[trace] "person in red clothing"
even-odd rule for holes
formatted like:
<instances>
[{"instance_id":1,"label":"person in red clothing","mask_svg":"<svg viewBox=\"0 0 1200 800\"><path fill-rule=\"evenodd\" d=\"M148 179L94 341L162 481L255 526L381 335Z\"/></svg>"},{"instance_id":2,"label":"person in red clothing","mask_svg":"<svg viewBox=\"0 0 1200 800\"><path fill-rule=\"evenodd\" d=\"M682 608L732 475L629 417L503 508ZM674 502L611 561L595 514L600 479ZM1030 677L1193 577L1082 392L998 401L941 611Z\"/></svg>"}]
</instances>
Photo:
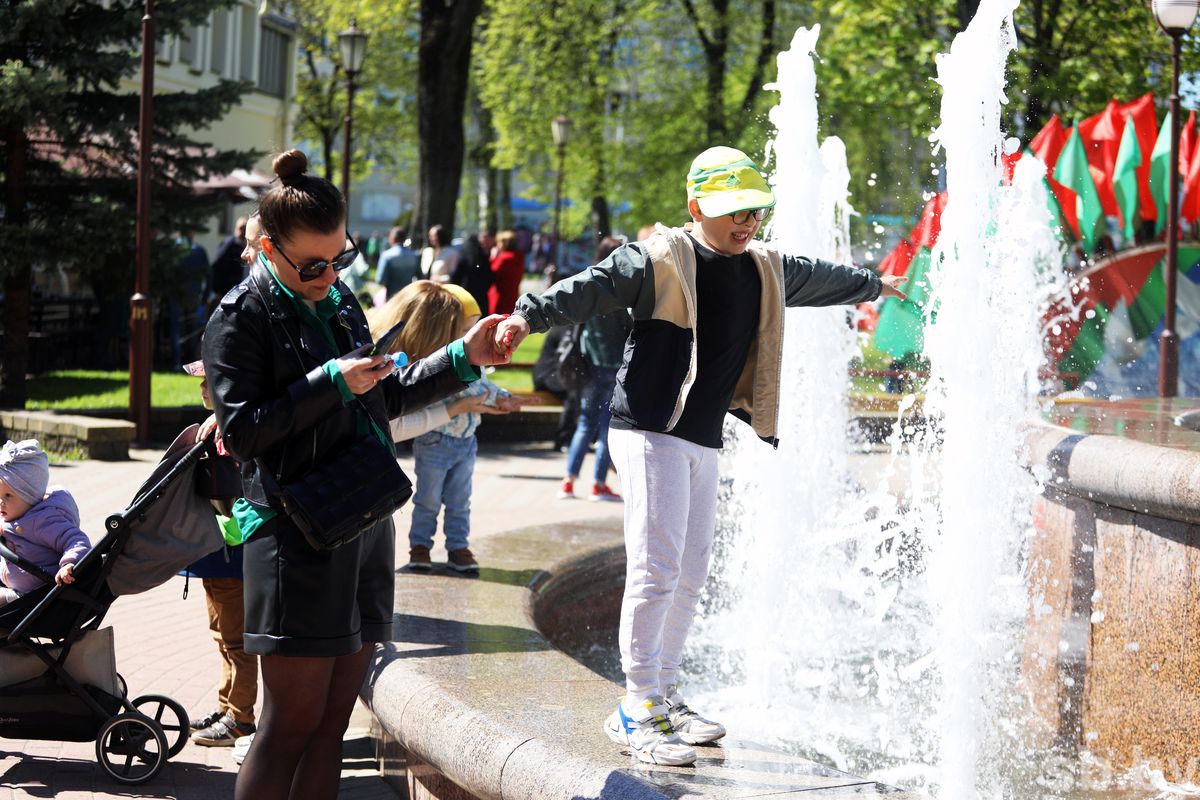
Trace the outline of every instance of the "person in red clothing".
<instances>
[{"instance_id":1,"label":"person in red clothing","mask_svg":"<svg viewBox=\"0 0 1200 800\"><path fill-rule=\"evenodd\" d=\"M490 263L493 281L488 291L489 314L509 314L514 310L516 302L520 294L520 284L525 271L524 253L518 249L516 235L511 231L501 231L496 238L496 251Z\"/></svg>"}]
</instances>

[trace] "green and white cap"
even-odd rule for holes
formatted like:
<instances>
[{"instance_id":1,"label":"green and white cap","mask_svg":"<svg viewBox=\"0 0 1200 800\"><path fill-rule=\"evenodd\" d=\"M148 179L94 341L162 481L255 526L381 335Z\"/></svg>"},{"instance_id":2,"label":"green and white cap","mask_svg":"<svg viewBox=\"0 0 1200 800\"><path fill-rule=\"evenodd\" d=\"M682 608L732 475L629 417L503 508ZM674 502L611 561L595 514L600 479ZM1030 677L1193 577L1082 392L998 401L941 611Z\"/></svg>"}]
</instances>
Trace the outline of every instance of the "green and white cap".
<instances>
[{"instance_id":1,"label":"green and white cap","mask_svg":"<svg viewBox=\"0 0 1200 800\"><path fill-rule=\"evenodd\" d=\"M688 199L697 199L701 212L707 217L715 217L747 210L773 207L775 203L774 194L756 164L743 152L734 148L718 146L705 150L693 160L687 179Z\"/></svg>"}]
</instances>

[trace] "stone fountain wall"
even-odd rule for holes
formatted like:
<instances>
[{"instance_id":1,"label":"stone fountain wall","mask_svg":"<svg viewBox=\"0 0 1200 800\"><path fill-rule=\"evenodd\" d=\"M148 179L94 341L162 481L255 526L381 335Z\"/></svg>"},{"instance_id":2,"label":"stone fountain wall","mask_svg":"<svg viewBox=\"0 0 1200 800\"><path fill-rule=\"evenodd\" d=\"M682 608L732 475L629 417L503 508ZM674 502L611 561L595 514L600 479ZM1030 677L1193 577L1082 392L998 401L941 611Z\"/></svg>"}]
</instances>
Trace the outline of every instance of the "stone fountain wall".
<instances>
[{"instance_id":1,"label":"stone fountain wall","mask_svg":"<svg viewBox=\"0 0 1200 800\"><path fill-rule=\"evenodd\" d=\"M1200 646L1200 454L1200 450L1166 447L1104 435L1086 435L1038 424L1028 437L1032 465L1048 470L1048 484L1037 506L1029 561L1029 622L1023 661L1024 682L1048 741L1088 750L1119 771L1147 764L1173 782L1200 782Z\"/></svg>"}]
</instances>

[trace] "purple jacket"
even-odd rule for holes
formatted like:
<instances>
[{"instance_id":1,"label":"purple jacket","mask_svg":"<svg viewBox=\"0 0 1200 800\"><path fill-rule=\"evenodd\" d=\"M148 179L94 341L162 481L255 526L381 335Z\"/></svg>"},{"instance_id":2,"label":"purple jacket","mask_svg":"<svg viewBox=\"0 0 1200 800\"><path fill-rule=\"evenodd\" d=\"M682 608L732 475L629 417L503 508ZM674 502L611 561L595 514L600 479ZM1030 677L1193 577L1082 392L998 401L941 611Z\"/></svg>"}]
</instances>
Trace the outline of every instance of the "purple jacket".
<instances>
[{"instance_id":1,"label":"purple jacket","mask_svg":"<svg viewBox=\"0 0 1200 800\"><path fill-rule=\"evenodd\" d=\"M79 528L79 511L71 494L62 487L51 486L47 497L31 508L15 522L3 521L3 537L9 548L19 555L52 575L63 565L76 563L91 547L89 537ZM43 585L39 579L0 558L0 577L5 585L22 595Z\"/></svg>"}]
</instances>

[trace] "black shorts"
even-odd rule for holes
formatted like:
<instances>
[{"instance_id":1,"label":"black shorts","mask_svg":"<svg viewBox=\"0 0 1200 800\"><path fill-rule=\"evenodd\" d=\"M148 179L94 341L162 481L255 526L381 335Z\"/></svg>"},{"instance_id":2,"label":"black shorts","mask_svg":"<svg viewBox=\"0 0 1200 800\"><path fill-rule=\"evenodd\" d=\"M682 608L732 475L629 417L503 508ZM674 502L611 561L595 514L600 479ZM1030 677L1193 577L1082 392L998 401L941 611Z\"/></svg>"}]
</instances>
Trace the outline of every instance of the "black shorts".
<instances>
[{"instance_id":1,"label":"black shorts","mask_svg":"<svg viewBox=\"0 0 1200 800\"><path fill-rule=\"evenodd\" d=\"M375 524L356 540L327 553L314 550L286 516L280 515L265 523L244 546L245 614L244 650L249 654L322 657L335 657L357 653L365 642L391 641L394 597L394 528L391 518Z\"/></svg>"}]
</instances>

